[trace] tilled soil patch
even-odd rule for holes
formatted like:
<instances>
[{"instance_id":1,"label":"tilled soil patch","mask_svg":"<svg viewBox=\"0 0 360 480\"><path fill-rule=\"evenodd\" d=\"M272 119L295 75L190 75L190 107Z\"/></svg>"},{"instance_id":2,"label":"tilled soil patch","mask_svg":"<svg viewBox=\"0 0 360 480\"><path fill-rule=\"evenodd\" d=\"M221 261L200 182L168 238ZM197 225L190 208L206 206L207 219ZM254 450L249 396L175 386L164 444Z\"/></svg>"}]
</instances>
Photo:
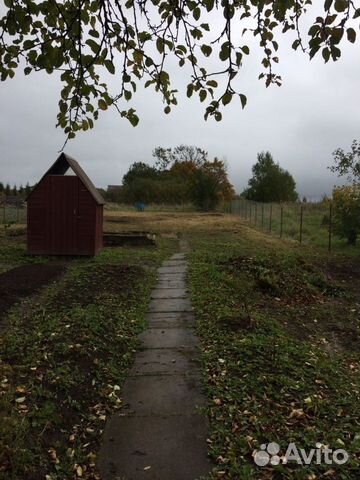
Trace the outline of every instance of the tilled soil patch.
<instances>
[{"instance_id":1,"label":"tilled soil patch","mask_svg":"<svg viewBox=\"0 0 360 480\"><path fill-rule=\"evenodd\" d=\"M60 276L61 276L65 269L65 265L53 264L31 264L17 267L11 270L5 272L0 275L0 330L1 328L1 321L6 311L13 305L22 298L31 295L42 287L48 284Z\"/></svg>"}]
</instances>

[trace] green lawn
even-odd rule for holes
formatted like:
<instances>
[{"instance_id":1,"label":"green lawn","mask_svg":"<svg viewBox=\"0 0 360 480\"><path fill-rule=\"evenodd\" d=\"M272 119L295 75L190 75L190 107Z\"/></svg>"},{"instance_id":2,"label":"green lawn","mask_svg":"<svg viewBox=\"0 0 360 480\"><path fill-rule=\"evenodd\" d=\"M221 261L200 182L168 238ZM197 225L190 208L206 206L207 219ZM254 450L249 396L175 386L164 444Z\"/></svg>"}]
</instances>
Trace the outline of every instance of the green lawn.
<instances>
[{"instance_id":1,"label":"green lawn","mask_svg":"<svg viewBox=\"0 0 360 480\"><path fill-rule=\"evenodd\" d=\"M192 235L190 239L193 250L191 257L190 286L198 324L197 330L201 341L204 375L210 403L207 410L211 429L209 444L211 456L217 467L212 477L238 480L281 479L316 479L325 478L348 479L360 478L360 440L358 407L360 398L359 360L360 346L360 258L349 261L346 257L329 258L315 250L301 249L292 244L272 239L243 226L237 233L226 232L213 235ZM294 441L298 447L309 451L318 442L333 449L345 448L351 459L344 465L320 465L300 466L294 463L267 467L256 467L253 456L260 446L271 442L279 443L284 454L289 443Z\"/></svg>"},{"instance_id":2,"label":"green lawn","mask_svg":"<svg viewBox=\"0 0 360 480\"><path fill-rule=\"evenodd\" d=\"M293 240L297 242L301 242L306 245L311 245L328 251L329 245L330 202L314 203L286 203L282 204L274 203L265 203L253 202L242 199L240 200L233 200L231 209L234 215L238 216L249 225L259 230L270 234L275 237ZM331 247L333 251L338 252L346 249L346 253L352 252L356 255L360 253L359 246L349 248L346 244L346 239L341 238L334 233L334 216L332 211L331 216L332 220L331 237Z\"/></svg>"}]
</instances>

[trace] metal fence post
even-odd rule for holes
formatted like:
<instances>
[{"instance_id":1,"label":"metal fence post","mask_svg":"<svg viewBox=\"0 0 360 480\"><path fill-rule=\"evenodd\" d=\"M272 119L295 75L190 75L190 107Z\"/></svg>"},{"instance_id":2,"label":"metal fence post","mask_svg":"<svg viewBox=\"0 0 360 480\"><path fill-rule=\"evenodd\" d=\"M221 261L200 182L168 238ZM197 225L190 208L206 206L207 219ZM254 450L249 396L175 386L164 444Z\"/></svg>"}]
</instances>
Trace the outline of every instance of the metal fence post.
<instances>
[{"instance_id":1,"label":"metal fence post","mask_svg":"<svg viewBox=\"0 0 360 480\"><path fill-rule=\"evenodd\" d=\"M303 205L301 205L300 212L300 244L302 244L303 230Z\"/></svg>"},{"instance_id":2,"label":"metal fence post","mask_svg":"<svg viewBox=\"0 0 360 480\"><path fill-rule=\"evenodd\" d=\"M255 226L257 226L257 203L255 203Z\"/></svg>"},{"instance_id":3,"label":"metal fence post","mask_svg":"<svg viewBox=\"0 0 360 480\"><path fill-rule=\"evenodd\" d=\"M252 215L252 212L251 205L252 207L252 203L250 200L249 205L250 209L249 222L251 226Z\"/></svg>"},{"instance_id":4,"label":"metal fence post","mask_svg":"<svg viewBox=\"0 0 360 480\"><path fill-rule=\"evenodd\" d=\"M332 210L332 202L330 202L329 207L329 232L328 245L328 249L329 253L331 253L332 247Z\"/></svg>"},{"instance_id":5,"label":"metal fence post","mask_svg":"<svg viewBox=\"0 0 360 480\"><path fill-rule=\"evenodd\" d=\"M7 223L6 222L6 207L4 202L3 209L3 224Z\"/></svg>"},{"instance_id":6,"label":"metal fence post","mask_svg":"<svg viewBox=\"0 0 360 480\"><path fill-rule=\"evenodd\" d=\"M271 234L272 230L272 204L271 202L270 207L269 223L269 231Z\"/></svg>"},{"instance_id":7,"label":"metal fence post","mask_svg":"<svg viewBox=\"0 0 360 480\"><path fill-rule=\"evenodd\" d=\"M282 238L283 234L283 207L281 204L280 215L280 238Z\"/></svg>"},{"instance_id":8,"label":"metal fence post","mask_svg":"<svg viewBox=\"0 0 360 480\"><path fill-rule=\"evenodd\" d=\"M264 223L264 205L262 202L261 207L262 205L261 221L261 228L263 231Z\"/></svg>"}]
</instances>

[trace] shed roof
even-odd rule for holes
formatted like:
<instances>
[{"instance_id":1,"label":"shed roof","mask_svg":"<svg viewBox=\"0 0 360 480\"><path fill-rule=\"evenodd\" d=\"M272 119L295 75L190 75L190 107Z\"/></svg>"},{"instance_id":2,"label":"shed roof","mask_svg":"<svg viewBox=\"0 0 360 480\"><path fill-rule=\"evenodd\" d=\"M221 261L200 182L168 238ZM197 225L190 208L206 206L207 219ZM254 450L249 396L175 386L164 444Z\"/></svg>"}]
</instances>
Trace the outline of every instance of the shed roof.
<instances>
[{"instance_id":1,"label":"shed roof","mask_svg":"<svg viewBox=\"0 0 360 480\"><path fill-rule=\"evenodd\" d=\"M84 185L93 197L97 204L100 205L106 204L102 196L96 188L95 186L87 175L76 160L70 156L62 152L54 163L42 177L37 185L42 181L45 176L50 175L64 175L70 167L72 169L78 178L82 181ZM27 202L32 193L37 187L35 186L26 199Z\"/></svg>"}]
</instances>

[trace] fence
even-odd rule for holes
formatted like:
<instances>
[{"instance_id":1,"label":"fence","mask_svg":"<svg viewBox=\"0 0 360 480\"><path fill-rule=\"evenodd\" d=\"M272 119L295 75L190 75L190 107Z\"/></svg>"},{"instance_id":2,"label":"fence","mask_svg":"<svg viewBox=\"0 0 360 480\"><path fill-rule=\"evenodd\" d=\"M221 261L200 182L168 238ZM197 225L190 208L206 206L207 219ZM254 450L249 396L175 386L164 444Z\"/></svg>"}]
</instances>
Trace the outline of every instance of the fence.
<instances>
[{"instance_id":1,"label":"fence","mask_svg":"<svg viewBox=\"0 0 360 480\"><path fill-rule=\"evenodd\" d=\"M333 222L333 210L332 203L329 201L318 203L266 203L256 202L245 199L236 199L231 202L230 207L230 213L238 215L253 226L278 236L281 238L290 238L296 240L300 243L310 243L325 247L331 252L334 242L339 242L339 238L334 235Z\"/></svg>"},{"instance_id":2,"label":"fence","mask_svg":"<svg viewBox=\"0 0 360 480\"><path fill-rule=\"evenodd\" d=\"M26 224L27 212L26 205L21 201L14 203L7 203L5 198L5 200L0 201L0 224L6 225L17 224Z\"/></svg>"}]
</instances>

